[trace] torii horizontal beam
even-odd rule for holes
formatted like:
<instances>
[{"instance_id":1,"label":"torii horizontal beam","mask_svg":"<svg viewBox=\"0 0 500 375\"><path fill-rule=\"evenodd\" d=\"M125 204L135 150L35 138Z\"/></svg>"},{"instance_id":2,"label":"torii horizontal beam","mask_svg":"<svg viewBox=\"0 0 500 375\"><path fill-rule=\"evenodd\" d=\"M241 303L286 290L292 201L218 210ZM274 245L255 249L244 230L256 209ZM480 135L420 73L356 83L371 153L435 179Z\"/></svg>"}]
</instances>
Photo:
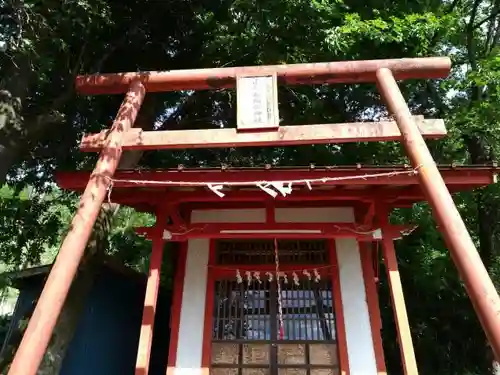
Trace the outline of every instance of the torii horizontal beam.
<instances>
[{"instance_id":1,"label":"torii horizontal beam","mask_svg":"<svg viewBox=\"0 0 500 375\"><path fill-rule=\"evenodd\" d=\"M202 90L228 88L234 88L236 84L236 77L243 75L277 75L279 83L291 85L308 84L347 83L376 82L376 71L382 68L390 69L397 80L418 79L429 79L444 78L449 74L451 67L451 60L447 57L429 57L427 58L412 58L346 61L300 64L289 64L260 66L181 70L138 72L107 74L99 74L78 76L76 80L76 90L82 94L91 95L125 93L132 81L139 79L144 85L147 92L161 92L191 90Z\"/></svg>"},{"instance_id":2,"label":"torii horizontal beam","mask_svg":"<svg viewBox=\"0 0 500 375\"><path fill-rule=\"evenodd\" d=\"M400 139L401 135L396 123L392 121L382 121L378 122L367 122L289 126L280 126L277 131L242 133L234 129L219 129L160 131L144 131L138 128L132 128L123 134L123 150L191 149L196 148L215 148L273 146L283 146L313 144L326 144L356 142L395 141ZM447 133L443 119L432 119L424 120L422 116L415 116L420 131L425 138L432 139L442 138ZM86 152L98 152L105 145L108 130L95 134L84 135L79 148Z\"/></svg>"}]
</instances>

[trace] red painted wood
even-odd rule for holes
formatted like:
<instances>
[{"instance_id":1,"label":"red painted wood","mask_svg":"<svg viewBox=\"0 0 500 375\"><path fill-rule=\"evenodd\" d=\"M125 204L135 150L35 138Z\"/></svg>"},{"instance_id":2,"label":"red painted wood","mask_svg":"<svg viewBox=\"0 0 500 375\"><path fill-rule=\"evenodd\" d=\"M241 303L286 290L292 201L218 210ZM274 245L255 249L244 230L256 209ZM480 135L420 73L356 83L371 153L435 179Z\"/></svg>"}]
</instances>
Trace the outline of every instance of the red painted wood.
<instances>
[{"instance_id":1,"label":"red painted wood","mask_svg":"<svg viewBox=\"0 0 500 375\"><path fill-rule=\"evenodd\" d=\"M366 226L361 226L350 223L216 223L194 223L181 227L165 227L171 236L171 241L184 241L188 239L199 238L269 238L291 238L295 239L304 238L350 238L354 237L360 240L373 240L373 231L378 227ZM397 238L401 237L401 231L407 231L413 228L411 226L397 225L393 225L388 235L392 238ZM155 227L138 227L135 232L148 238L152 238L157 235ZM233 231L233 233L222 233L225 231ZM302 231L310 231L305 233L299 233ZM316 231L321 233L312 233L312 231Z\"/></svg>"},{"instance_id":2,"label":"red painted wood","mask_svg":"<svg viewBox=\"0 0 500 375\"><path fill-rule=\"evenodd\" d=\"M350 167L303 169L299 168L279 169L239 169L231 170L213 169L167 170L139 171L119 171L115 173L114 178L113 188L128 187L139 187L144 186L161 188L160 184L152 185L148 181L160 182L167 181L180 185L184 182L194 183L217 182L274 181L282 181L307 179L357 177L352 179L328 182L320 185L419 185L419 180L417 175L411 173L412 169L396 166L391 168L383 167L366 167L360 168ZM498 168L490 167L459 167L455 168L441 167L440 172L446 184L451 185L483 186L494 183ZM61 188L72 190L82 190L86 185L91 173L84 171L77 171L73 172L56 172L56 181ZM405 171L409 174L402 174L389 177L363 178L365 174L374 174Z\"/></svg>"},{"instance_id":3,"label":"red painted wood","mask_svg":"<svg viewBox=\"0 0 500 375\"><path fill-rule=\"evenodd\" d=\"M184 212L195 210L265 208L268 204L276 208L331 207L358 207L368 213L369 205L376 201L383 201L392 207L411 207L413 203L426 200L418 186L412 186L393 189L387 189L375 190L371 188L362 189L358 191L349 191L348 189L336 188L329 190L320 190L308 191L295 190L292 195L285 197L279 196L273 199L263 192L257 191L234 191L227 193L225 197L221 199L211 192L202 188L194 192L184 192L176 190L158 191L140 191L133 189L114 189L111 198L112 202L130 206L141 212L149 212L154 213L165 201L170 200L172 208ZM459 185L450 185L449 192L456 192L474 189L477 186Z\"/></svg>"},{"instance_id":4,"label":"red painted wood","mask_svg":"<svg viewBox=\"0 0 500 375\"><path fill-rule=\"evenodd\" d=\"M382 121L380 122L368 122L313 125L282 126L274 131L242 132L235 129L219 129L160 131L144 131L140 129L130 129L125 135L123 146L125 150L191 149L198 148L222 148L258 146L283 146L313 144L325 144L355 142L395 141L400 139L401 135L395 122ZM443 120L418 120L419 129L425 138L434 139L442 138L447 133ZM100 133L85 135L80 143L80 149L85 152L97 152L103 147L105 138L107 133L104 131Z\"/></svg>"},{"instance_id":5,"label":"red painted wood","mask_svg":"<svg viewBox=\"0 0 500 375\"><path fill-rule=\"evenodd\" d=\"M174 375L176 363L180 324L181 315L182 299L184 285L184 281L186 269L186 261L187 257L188 243L186 242L180 245L180 246L176 270L175 273L175 277L173 281L173 289L171 313L170 328L170 335L168 359L167 375Z\"/></svg>"},{"instance_id":6,"label":"red painted wood","mask_svg":"<svg viewBox=\"0 0 500 375\"><path fill-rule=\"evenodd\" d=\"M77 76L75 84L76 88L81 94L93 95L104 94L114 94L126 92L131 81L138 79L142 81L148 92L216 89L227 88L234 88L236 84L236 77L242 75L267 75L276 74L279 83L291 85L306 84L347 83L374 82L376 71L381 68L391 69L399 80L413 79L444 78L449 74L451 67L451 60L447 57L429 57L425 58L412 58L330 62L298 64L287 64L264 66L234 67L203 69L119 73Z\"/></svg>"},{"instance_id":7,"label":"red painted wood","mask_svg":"<svg viewBox=\"0 0 500 375\"><path fill-rule=\"evenodd\" d=\"M389 225L388 216L387 212L383 213L381 211L377 212L378 220L381 223L384 236L382 240L382 244L383 258L387 274L387 277L392 305L393 314L396 325L401 356L402 365L405 375L409 375L418 374L418 369L407 312L402 284L399 272L397 260L393 240L386 236Z\"/></svg>"},{"instance_id":8,"label":"red painted wood","mask_svg":"<svg viewBox=\"0 0 500 375\"><path fill-rule=\"evenodd\" d=\"M339 355L339 359L340 375L350 375L350 370L347 346L347 340L345 323L343 307L341 287L337 253L334 240L330 240L330 244L329 253L332 267L331 270L333 295L335 314L335 321Z\"/></svg>"},{"instance_id":9,"label":"red painted wood","mask_svg":"<svg viewBox=\"0 0 500 375\"><path fill-rule=\"evenodd\" d=\"M372 334L372 339L375 355L377 370L377 375L387 375L381 332L382 328L378 294L377 293L375 276L373 266L373 252L371 246L373 242L367 242L363 243L359 243L359 247L361 260L364 283Z\"/></svg>"},{"instance_id":10,"label":"red painted wood","mask_svg":"<svg viewBox=\"0 0 500 375\"><path fill-rule=\"evenodd\" d=\"M284 197L280 195L273 198L263 191L228 191L222 199L209 190L203 189L196 191L187 191L171 190L167 192L143 192L131 189L116 190L111 196L111 201L119 203L142 203L160 204L167 198L173 204L185 204L189 202L207 203L198 205L200 208L211 209L216 209L220 207L229 208L246 208L255 206L255 202L260 202L262 206L269 203L277 207L286 202L302 203L306 201L308 206L313 202L322 201L326 202L355 201L371 203L375 197L379 200L423 200L424 196L418 185L392 189L382 189L376 192L370 188L366 189L352 190L338 188L325 190L311 190L301 189L294 190L291 194ZM463 190L460 185L453 185L454 191L467 190L474 187L467 184ZM240 206L246 202L253 202L247 207Z\"/></svg>"},{"instance_id":11,"label":"red painted wood","mask_svg":"<svg viewBox=\"0 0 500 375\"><path fill-rule=\"evenodd\" d=\"M421 186L427 197L434 216L461 277L497 360L500 361L500 296L488 272L461 216L447 188L446 183L436 165L433 157L420 133L411 118L411 113L392 72L386 69L380 69L377 73L377 85L390 111L394 116L403 135L401 142L406 150L413 166L421 165L421 172L418 176Z\"/></svg>"},{"instance_id":12,"label":"red painted wood","mask_svg":"<svg viewBox=\"0 0 500 375\"><path fill-rule=\"evenodd\" d=\"M205 302L204 319L203 341L202 346L202 360L201 358L202 375L208 375L210 371L211 363L212 329L213 315L215 299L215 275L211 266L215 264L215 242L210 240L209 251L209 257L207 275L206 298Z\"/></svg>"},{"instance_id":13,"label":"red painted wood","mask_svg":"<svg viewBox=\"0 0 500 375\"><path fill-rule=\"evenodd\" d=\"M150 262L149 271L144 302L143 314L139 340L136 364L135 375L148 375L151 352L151 348L154 329L154 324L160 280L161 269L163 257L164 241L162 237L162 226L166 219L164 213L158 215L157 223L154 228L155 233L152 237L152 250L150 258Z\"/></svg>"}]
</instances>

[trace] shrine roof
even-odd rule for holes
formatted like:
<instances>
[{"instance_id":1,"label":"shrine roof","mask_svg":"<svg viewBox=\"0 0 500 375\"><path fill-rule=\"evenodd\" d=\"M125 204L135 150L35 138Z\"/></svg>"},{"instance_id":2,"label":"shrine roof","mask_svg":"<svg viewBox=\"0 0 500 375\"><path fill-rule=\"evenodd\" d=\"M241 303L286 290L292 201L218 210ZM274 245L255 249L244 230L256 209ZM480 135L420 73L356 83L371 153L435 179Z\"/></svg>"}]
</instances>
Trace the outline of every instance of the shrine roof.
<instances>
[{"instance_id":1,"label":"shrine roof","mask_svg":"<svg viewBox=\"0 0 500 375\"><path fill-rule=\"evenodd\" d=\"M224 208L224 205L237 206L263 204L273 198L265 188L271 189L275 194L276 205L304 205L305 201L321 205L341 202L367 202L381 199L396 207L404 207L426 199L419 185L417 170L405 165L367 166L358 166L292 167L240 168L183 168L155 170L121 170L116 172L113 178L110 198L112 202L130 206L141 211L153 212L158 204L166 201L174 205L195 205L211 208ZM496 174L500 169L495 166L464 166L440 165L439 169L451 193L466 191L496 183ZM64 189L80 192L84 190L91 173L86 171L76 172L57 172L56 177L57 184ZM283 196L279 190L281 186L286 188L291 181L293 190ZM95 176L106 183L107 177ZM224 197L218 196L217 192L222 193Z\"/></svg>"},{"instance_id":2,"label":"shrine roof","mask_svg":"<svg viewBox=\"0 0 500 375\"><path fill-rule=\"evenodd\" d=\"M47 264L45 265L37 266L9 272L5 272L0 275L9 280L16 289L21 289L30 283L35 283L44 282L52 267L52 264ZM146 275L124 265L117 259L112 256L104 255L99 260L93 259L92 266L97 266L99 270L123 277L135 280L142 284L146 282ZM92 263L88 262L82 266L85 267L89 266Z\"/></svg>"}]
</instances>

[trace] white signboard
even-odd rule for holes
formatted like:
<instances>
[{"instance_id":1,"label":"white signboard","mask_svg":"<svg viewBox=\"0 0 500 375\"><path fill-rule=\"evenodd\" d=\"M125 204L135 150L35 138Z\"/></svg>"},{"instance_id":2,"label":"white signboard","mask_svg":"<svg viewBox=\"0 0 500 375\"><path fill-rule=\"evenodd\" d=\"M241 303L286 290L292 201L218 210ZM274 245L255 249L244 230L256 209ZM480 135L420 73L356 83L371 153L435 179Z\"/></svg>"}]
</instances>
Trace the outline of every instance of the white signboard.
<instances>
[{"instance_id":1,"label":"white signboard","mask_svg":"<svg viewBox=\"0 0 500 375\"><path fill-rule=\"evenodd\" d=\"M279 120L277 94L277 85L276 76L271 75L267 76L242 76L237 78L237 126L238 130L249 130L277 128L279 125Z\"/></svg>"}]
</instances>

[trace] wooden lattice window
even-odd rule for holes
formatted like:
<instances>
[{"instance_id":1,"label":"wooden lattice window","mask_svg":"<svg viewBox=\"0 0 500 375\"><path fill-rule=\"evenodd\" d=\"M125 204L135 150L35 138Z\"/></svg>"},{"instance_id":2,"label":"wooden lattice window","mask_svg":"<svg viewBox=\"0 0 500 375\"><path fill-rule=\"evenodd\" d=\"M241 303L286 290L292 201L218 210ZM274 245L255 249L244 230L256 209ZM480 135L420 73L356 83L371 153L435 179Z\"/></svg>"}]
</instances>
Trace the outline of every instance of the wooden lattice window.
<instances>
[{"instance_id":1,"label":"wooden lattice window","mask_svg":"<svg viewBox=\"0 0 500 375\"><path fill-rule=\"evenodd\" d=\"M215 284L212 341L212 374L217 375L335 375L339 373L333 295L330 268L321 269L321 280L317 281L301 275L297 286L290 278L287 283L281 281L281 291L284 331L283 341L279 339L278 296L276 280L270 281L263 276L260 283L256 281L239 283L232 279L217 280ZM274 247L269 245L269 241L254 241L250 244L242 241L222 241L217 248L216 262L220 264L252 264L256 270L259 265L274 264ZM326 244L322 241L282 241L288 245L288 253L283 251L280 243L280 260L282 264L327 264L328 252ZM254 255L245 253L249 251L255 251ZM307 249L313 249L309 255Z\"/></svg>"},{"instance_id":2,"label":"wooden lattice window","mask_svg":"<svg viewBox=\"0 0 500 375\"><path fill-rule=\"evenodd\" d=\"M216 251L216 263L221 265L228 264L253 265L274 264L274 240L255 240L251 241L239 240L222 240L217 242ZM329 264L329 255L327 241L321 240L278 240L280 264L299 264L303 265L314 264Z\"/></svg>"}]
</instances>

